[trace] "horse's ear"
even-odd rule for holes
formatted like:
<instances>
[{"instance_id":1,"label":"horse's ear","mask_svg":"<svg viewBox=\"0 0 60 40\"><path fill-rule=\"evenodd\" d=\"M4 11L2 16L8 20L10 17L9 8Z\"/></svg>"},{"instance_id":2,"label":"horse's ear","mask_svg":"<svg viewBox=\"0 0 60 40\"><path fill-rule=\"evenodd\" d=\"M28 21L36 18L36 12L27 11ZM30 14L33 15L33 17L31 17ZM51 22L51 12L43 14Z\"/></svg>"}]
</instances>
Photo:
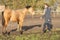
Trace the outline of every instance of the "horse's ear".
<instances>
[{"instance_id":1,"label":"horse's ear","mask_svg":"<svg viewBox=\"0 0 60 40\"><path fill-rule=\"evenodd\" d=\"M32 6L26 6L26 9L28 9Z\"/></svg>"}]
</instances>

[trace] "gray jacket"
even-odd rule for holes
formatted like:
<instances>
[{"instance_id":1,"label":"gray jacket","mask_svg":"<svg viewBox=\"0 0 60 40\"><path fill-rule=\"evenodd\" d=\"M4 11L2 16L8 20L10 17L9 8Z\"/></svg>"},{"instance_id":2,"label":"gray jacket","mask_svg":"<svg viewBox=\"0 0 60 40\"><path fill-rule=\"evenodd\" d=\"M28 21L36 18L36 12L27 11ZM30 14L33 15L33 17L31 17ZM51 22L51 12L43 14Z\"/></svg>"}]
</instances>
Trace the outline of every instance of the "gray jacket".
<instances>
[{"instance_id":1,"label":"gray jacket","mask_svg":"<svg viewBox=\"0 0 60 40\"><path fill-rule=\"evenodd\" d=\"M45 10L44 14L45 13L44 17L45 23L51 23L51 16L50 12L51 14L51 10L48 6L48 8L45 8L44 12Z\"/></svg>"}]
</instances>

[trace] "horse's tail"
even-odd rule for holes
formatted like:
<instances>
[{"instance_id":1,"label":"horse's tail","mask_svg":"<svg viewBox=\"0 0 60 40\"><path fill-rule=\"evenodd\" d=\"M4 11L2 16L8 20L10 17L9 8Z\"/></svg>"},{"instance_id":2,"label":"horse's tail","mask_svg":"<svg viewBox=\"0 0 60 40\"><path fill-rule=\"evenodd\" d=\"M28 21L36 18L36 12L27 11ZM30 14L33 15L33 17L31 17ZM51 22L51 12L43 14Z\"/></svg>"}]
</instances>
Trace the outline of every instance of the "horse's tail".
<instances>
[{"instance_id":1,"label":"horse's tail","mask_svg":"<svg viewBox=\"0 0 60 40\"><path fill-rule=\"evenodd\" d=\"M2 13L2 25L5 25L4 13L4 10Z\"/></svg>"}]
</instances>

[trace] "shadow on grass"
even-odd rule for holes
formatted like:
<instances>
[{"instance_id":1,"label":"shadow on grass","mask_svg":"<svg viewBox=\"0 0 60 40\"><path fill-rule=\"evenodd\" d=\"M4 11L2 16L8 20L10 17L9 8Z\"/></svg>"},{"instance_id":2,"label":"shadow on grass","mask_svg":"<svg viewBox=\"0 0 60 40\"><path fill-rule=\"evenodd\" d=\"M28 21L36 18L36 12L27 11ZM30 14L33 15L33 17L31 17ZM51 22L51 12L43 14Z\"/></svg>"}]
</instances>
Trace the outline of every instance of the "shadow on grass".
<instances>
[{"instance_id":1,"label":"shadow on grass","mask_svg":"<svg viewBox=\"0 0 60 40\"><path fill-rule=\"evenodd\" d=\"M41 27L41 24L37 25L34 25L24 26L21 28L25 31L26 31L35 27ZM11 32L18 30L17 29L17 28L10 31Z\"/></svg>"}]
</instances>

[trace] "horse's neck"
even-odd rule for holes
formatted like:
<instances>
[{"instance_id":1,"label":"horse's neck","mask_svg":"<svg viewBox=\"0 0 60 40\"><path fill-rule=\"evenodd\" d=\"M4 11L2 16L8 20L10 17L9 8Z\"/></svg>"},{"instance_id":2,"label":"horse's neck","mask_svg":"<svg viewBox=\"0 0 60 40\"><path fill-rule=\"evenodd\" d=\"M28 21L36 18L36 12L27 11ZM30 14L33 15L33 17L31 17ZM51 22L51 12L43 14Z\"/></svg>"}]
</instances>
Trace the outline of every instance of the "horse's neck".
<instances>
[{"instance_id":1,"label":"horse's neck","mask_svg":"<svg viewBox=\"0 0 60 40\"><path fill-rule=\"evenodd\" d=\"M25 7L22 12L25 13L29 12L28 11Z\"/></svg>"},{"instance_id":2,"label":"horse's neck","mask_svg":"<svg viewBox=\"0 0 60 40\"><path fill-rule=\"evenodd\" d=\"M26 15L27 11L28 13L27 9L23 8L24 9L20 9L16 10L16 13L20 15Z\"/></svg>"}]
</instances>

